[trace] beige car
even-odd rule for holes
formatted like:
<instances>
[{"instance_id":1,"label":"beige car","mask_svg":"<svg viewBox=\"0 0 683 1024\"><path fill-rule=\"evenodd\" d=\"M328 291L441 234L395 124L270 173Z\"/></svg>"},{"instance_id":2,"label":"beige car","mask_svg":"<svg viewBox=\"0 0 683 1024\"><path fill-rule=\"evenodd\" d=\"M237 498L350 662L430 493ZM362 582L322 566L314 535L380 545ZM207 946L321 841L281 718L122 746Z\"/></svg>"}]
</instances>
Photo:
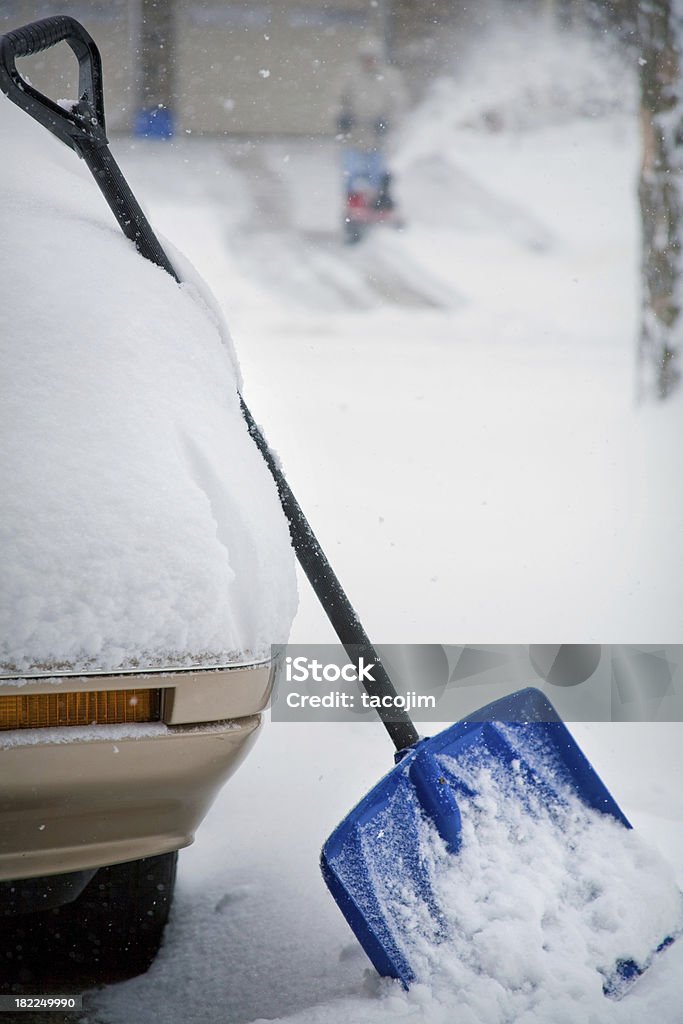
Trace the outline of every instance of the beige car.
<instances>
[{"instance_id":1,"label":"beige car","mask_svg":"<svg viewBox=\"0 0 683 1024\"><path fill-rule=\"evenodd\" d=\"M115 960L123 975L146 970L157 951L169 911L178 849L190 844L216 793L244 758L254 741L272 684L270 662L197 670L158 670L146 673L34 675L22 679L0 676L0 911L18 928L50 911L67 920L67 941L74 945L74 957L88 960L96 977L99 960L103 966Z\"/></svg>"},{"instance_id":2,"label":"beige car","mask_svg":"<svg viewBox=\"0 0 683 1024\"><path fill-rule=\"evenodd\" d=\"M127 238L123 237L87 168L52 133L71 146L71 130L83 117L81 141L99 137L95 151L103 161L106 147L99 55L86 29L64 15L2 36L0 85L15 104L0 96L2 242L12 258L3 264L2 293L8 310L2 330L2 468L0 534L3 592L0 643L0 994L31 973L28 962L49 966L58 954L88 964L94 982L116 963L122 976L146 969L159 946L170 905L178 850L188 845L217 792L251 747L271 688L270 644L285 642L297 605L294 557L276 486L244 416L237 359L221 308L184 256L172 251L178 282L139 254L131 240L135 207L127 191L110 198ZM58 87L79 100L50 100L22 78L13 60L33 57L65 41L79 60ZM149 166L166 175L166 153L152 146ZM112 156L95 178L101 186L116 180ZM46 935L55 939L50 952L36 958Z\"/></svg>"}]
</instances>

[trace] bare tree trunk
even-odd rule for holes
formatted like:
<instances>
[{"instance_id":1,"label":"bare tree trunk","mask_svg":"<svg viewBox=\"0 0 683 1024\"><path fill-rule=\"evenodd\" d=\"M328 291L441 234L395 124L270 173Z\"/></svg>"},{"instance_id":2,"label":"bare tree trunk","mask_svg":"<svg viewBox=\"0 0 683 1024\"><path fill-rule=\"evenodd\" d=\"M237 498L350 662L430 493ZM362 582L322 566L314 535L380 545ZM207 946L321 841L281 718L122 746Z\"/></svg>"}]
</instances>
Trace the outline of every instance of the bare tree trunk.
<instances>
[{"instance_id":1,"label":"bare tree trunk","mask_svg":"<svg viewBox=\"0 0 683 1024\"><path fill-rule=\"evenodd\" d=\"M641 0L638 10L640 50L641 117L643 152L639 191L642 225L642 316L639 346L639 385L641 397L666 399L679 383L683 327L683 261L681 247L683 204L681 173L683 169L683 136L681 92L681 45L683 41L683 0Z\"/></svg>"}]
</instances>

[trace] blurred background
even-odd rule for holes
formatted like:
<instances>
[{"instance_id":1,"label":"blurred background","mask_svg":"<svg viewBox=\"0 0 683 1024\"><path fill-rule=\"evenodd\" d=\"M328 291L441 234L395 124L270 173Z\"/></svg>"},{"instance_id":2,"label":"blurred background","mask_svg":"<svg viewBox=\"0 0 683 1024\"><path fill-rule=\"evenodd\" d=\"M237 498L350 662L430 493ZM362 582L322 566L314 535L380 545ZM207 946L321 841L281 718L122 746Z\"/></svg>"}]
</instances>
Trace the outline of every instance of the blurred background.
<instances>
[{"instance_id":1,"label":"blurred background","mask_svg":"<svg viewBox=\"0 0 683 1024\"><path fill-rule=\"evenodd\" d=\"M670 0L654 4L632 0L479 0L474 5L440 0L5 0L0 12L2 30L51 14L70 13L84 24L103 52L105 104L112 150L157 231L186 254L213 290L234 335L249 405L280 454L299 498L377 642L518 642L525 640L673 642L678 638L683 592L683 544L679 520L683 494L676 439L681 429L680 348L680 16ZM378 82L399 75L404 104L381 143L393 181L395 211L351 246L346 242L344 93L360 74L359 51L372 39ZM65 43L19 63L34 85L55 99L77 98L77 64ZM304 585L292 642L327 642L332 633Z\"/></svg>"},{"instance_id":2,"label":"blurred background","mask_svg":"<svg viewBox=\"0 0 683 1024\"><path fill-rule=\"evenodd\" d=\"M209 134L326 136L334 132L334 113L338 98L335 89L363 37L371 33L382 41L385 56L404 71L413 102L421 98L437 75L458 73L459 64L476 50L484 33L496 26L513 25L530 30L524 60L532 60L546 30L586 29L598 37L607 33L625 45L633 42L636 0L521 0L513 4L499 0L480 0L471 6L444 0L235 0L69 0L57 3L5 0L0 15L3 30L59 12L79 19L95 37L104 59L110 130L163 135L187 131ZM64 88L72 71L56 48L32 61L32 81L49 96Z\"/></svg>"}]
</instances>

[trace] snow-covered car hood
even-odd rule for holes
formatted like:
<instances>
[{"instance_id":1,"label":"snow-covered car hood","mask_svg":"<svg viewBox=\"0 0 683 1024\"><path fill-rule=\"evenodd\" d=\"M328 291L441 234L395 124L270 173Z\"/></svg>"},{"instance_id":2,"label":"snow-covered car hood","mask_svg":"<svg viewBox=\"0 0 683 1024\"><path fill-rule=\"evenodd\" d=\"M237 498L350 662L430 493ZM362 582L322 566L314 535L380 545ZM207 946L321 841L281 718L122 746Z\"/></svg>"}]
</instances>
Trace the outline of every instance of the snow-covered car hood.
<instances>
[{"instance_id":1,"label":"snow-covered car hood","mask_svg":"<svg viewBox=\"0 0 683 1024\"><path fill-rule=\"evenodd\" d=\"M180 287L165 272L141 258L121 233L82 161L2 97L0 119L3 134L1 285L4 311L2 337L0 556L2 587L0 667L6 672L57 668L115 670L125 667L223 662L266 655L270 644L286 640L296 606L296 581L288 532L272 479L245 426L239 409L237 365L228 334L204 287L178 253L171 254L186 284Z\"/></svg>"}]
</instances>

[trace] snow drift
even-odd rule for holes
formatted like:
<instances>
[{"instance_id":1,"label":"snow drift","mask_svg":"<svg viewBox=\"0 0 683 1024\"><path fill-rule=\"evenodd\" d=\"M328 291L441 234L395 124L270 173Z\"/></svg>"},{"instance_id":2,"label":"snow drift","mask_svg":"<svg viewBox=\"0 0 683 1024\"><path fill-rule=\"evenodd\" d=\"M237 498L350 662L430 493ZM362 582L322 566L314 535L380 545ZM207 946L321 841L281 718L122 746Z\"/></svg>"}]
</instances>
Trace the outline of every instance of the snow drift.
<instances>
[{"instance_id":1,"label":"snow drift","mask_svg":"<svg viewBox=\"0 0 683 1024\"><path fill-rule=\"evenodd\" d=\"M190 267L174 253L181 276L191 281L180 287L160 269L140 258L120 232L88 172L77 158L3 98L0 107L4 136L1 276L5 310L2 399L3 474L0 546L3 575L0 663L4 671L115 669L257 658L286 638L296 605L293 557L274 484L242 421L237 393L238 371L226 329Z\"/></svg>"}]
</instances>

